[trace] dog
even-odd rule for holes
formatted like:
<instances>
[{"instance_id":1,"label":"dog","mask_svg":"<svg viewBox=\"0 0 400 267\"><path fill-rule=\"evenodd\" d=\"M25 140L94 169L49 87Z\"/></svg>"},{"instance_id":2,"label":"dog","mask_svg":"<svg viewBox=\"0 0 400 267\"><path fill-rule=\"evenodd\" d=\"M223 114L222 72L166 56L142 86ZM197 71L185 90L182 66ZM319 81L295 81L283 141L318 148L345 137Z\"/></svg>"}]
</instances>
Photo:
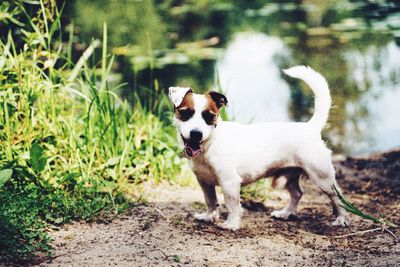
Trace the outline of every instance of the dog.
<instances>
[{"instance_id":1,"label":"dog","mask_svg":"<svg viewBox=\"0 0 400 267\"><path fill-rule=\"evenodd\" d=\"M240 186L252 183L262 178L271 177L275 180L281 177L287 178L285 188L290 192L290 201L284 209L271 212L271 216L282 219L287 219L291 216L297 216L297 206L303 194L303 190L299 184L299 178L303 175L308 176L331 201L335 218L332 225L349 226L349 218L347 212L340 206L340 200L334 190L334 186L340 191L335 179L335 172L331 159L331 152L321 138L321 131L328 119L331 102L330 92L325 77L308 66L295 66L283 71L286 75L303 80L312 90L315 96L315 109L312 118L307 122L274 122L250 124L243 124L227 121L223 121L220 117L220 109L228 104L228 100L223 94L213 91L206 94L196 94L190 87L169 87L169 97L174 107L174 122L182 141L184 154L191 159L192 169L196 176L204 195L207 208L207 212L194 215L195 219L207 222L215 222L219 219L218 204L215 186L221 186L228 215L227 219L218 225L225 229L236 230L240 228L242 210L240 202Z\"/></svg>"}]
</instances>

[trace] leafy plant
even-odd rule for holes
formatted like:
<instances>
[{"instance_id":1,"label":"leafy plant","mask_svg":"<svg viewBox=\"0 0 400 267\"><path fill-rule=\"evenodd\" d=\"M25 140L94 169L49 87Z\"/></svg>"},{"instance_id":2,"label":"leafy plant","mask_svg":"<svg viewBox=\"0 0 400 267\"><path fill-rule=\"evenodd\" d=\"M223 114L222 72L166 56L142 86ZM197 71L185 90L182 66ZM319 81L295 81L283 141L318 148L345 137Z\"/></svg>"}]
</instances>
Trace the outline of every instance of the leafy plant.
<instances>
[{"instance_id":1,"label":"leafy plant","mask_svg":"<svg viewBox=\"0 0 400 267\"><path fill-rule=\"evenodd\" d=\"M36 172L40 172L44 170L45 167L47 162L47 158L44 155L44 150L41 146L37 144L33 144L30 150L30 159L29 161L33 170Z\"/></svg>"},{"instance_id":2,"label":"leafy plant","mask_svg":"<svg viewBox=\"0 0 400 267\"><path fill-rule=\"evenodd\" d=\"M7 181L11 178L12 174L12 169L5 169L0 171L0 188L2 188Z\"/></svg>"}]
</instances>

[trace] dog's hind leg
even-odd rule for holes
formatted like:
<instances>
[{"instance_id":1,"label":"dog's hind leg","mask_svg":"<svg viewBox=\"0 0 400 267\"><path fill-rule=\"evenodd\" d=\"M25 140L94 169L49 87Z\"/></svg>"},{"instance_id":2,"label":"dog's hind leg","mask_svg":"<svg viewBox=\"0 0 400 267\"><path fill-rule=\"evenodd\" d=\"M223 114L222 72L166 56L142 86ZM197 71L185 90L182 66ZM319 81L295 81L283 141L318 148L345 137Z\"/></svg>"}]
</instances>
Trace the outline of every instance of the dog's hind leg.
<instances>
[{"instance_id":1,"label":"dog's hind leg","mask_svg":"<svg viewBox=\"0 0 400 267\"><path fill-rule=\"evenodd\" d=\"M324 164L309 164L305 166L305 170L310 179L330 198L332 205L333 209L333 213L336 218L332 223L332 225L347 226L350 224L349 218L348 214L345 209L340 206L340 199L336 194L333 188L335 186L340 193L340 189L337 184L335 178L335 171L333 166L330 160L329 161L321 162Z\"/></svg>"},{"instance_id":2,"label":"dog's hind leg","mask_svg":"<svg viewBox=\"0 0 400 267\"><path fill-rule=\"evenodd\" d=\"M207 207L207 212L194 214L195 219L202 221L209 222L214 222L219 219L219 212L217 208L218 204L215 188L216 187L205 182L200 179L198 179L198 181L202 189L205 199Z\"/></svg>"},{"instance_id":3,"label":"dog's hind leg","mask_svg":"<svg viewBox=\"0 0 400 267\"><path fill-rule=\"evenodd\" d=\"M299 183L299 180L303 172L303 170L299 169L296 169L292 170L286 172L284 176L286 176L287 180L286 187L290 194L290 200L288 204L288 206L281 210L272 211L271 216L276 218L285 219L285 220L290 218L290 216L294 216L297 217L297 207L300 200L303 194L303 191Z\"/></svg>"}]
</instances>

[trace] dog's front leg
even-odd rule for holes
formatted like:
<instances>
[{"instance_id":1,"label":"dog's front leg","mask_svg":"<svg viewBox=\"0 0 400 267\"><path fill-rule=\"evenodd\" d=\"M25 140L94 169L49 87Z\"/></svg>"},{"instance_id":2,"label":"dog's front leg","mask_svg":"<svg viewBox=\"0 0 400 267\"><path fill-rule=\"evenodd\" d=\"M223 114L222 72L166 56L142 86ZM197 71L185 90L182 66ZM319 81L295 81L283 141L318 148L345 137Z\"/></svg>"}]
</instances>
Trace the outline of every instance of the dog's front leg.
<instances>
[{"instance_id":1,"label":"dog's front leg","mask_svg":"<svg viewBox=\"0 0 400 267\"><path fill-rule=\"evenodd\" d=\"M218 225L224 229L235 230L239 229L241 220L242 210L240 203L240 178L227 181L221 181L220 184L223 191L224 198L226 207L228 211L228 216L227 220L223 223Z\"/></svg>"},{"instance_id":2,"label":"dog's front leg","mask_svg":"<svg viewBox=\"0 0 400 267\"><path fill-rule=\"evenodd\" d=\"M214 222L219 219L219 213L217 208L218 204L215 188L215 186L207 183L198 178L198 181L201 187L204 194L205 199L207 206L207 212L203 213L198 213L194 214L195 219L202 221L209 222Z\"/></svg>"}]
</instances>

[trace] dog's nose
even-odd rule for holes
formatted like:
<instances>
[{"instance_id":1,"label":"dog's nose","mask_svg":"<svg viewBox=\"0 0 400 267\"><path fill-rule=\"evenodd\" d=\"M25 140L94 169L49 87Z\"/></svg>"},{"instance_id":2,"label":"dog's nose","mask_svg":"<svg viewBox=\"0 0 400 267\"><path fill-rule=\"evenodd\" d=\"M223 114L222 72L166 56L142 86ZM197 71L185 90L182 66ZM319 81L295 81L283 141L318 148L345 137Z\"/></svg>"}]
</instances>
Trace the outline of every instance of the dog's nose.
<instances>
[{"instance_id":1,"label":"dog's nose","mask_svg":"<svg viewBox=\"0 0 400 267\"><path fill-rule=\"evenodd\" d=\"M197 141L200 141L202 138L202 132L199 131L199 130L193 129L195 130L191 130L190 133L190 139Z\"/></svg>"}]
</instances>

